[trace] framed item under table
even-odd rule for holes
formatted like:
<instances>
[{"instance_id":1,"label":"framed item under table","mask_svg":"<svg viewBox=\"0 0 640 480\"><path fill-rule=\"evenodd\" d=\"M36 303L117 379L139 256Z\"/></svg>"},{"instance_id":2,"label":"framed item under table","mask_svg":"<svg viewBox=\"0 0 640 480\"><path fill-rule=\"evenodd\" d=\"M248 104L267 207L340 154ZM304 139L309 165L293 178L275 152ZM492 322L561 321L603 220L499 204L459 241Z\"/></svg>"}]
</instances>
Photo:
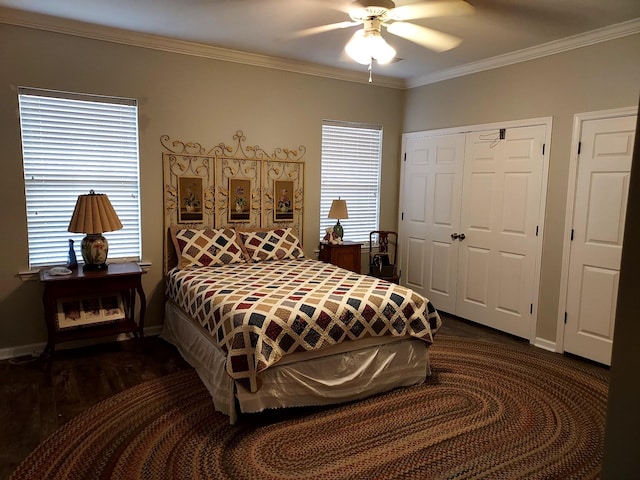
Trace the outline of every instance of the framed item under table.
<instances>
[{"instance_id":1,"label":"framed item under table","mask_svg":"<svg viewBox=\"0 0 640 480\"><path fill-rule=\"evenodd\" d=\"M125 306L121 294L117 293L112 295L85 297L77 297L57 299L57 311L56 318L58 329L63 329L76 328L84 326L116 321L126 318Z\"/></svg>"}]
</instances>

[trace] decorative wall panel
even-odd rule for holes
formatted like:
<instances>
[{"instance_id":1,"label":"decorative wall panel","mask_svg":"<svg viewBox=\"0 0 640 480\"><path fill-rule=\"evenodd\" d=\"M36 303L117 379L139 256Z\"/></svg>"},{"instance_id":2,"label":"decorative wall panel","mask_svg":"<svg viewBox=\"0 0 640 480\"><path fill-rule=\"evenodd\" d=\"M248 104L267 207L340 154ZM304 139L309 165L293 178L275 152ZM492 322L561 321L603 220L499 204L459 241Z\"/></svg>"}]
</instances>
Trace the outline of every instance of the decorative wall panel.
<instances>
[{"instance_id":1,"label":"decorative wall panel","mask_svg":"<svg viewBox=\"0 0 640 480\"><path fill-rule=\"evenodd\" d=\"M170 240L168 236L169 226L178 224L194 228L208 227L213 228L231 227L250 228L293 227L302 239L304 194L304 164L301 160L307 150L303 145L293 149L278 147L270 153L256 145L247 145L243 131L236 131L231 146L221 142L208 150L199 143L171 140L168 135L161 136L161 143L166 151L163 155L164 191L165 270L173 264L172 249L168 248Z\"/></svg>"}]
</instances>

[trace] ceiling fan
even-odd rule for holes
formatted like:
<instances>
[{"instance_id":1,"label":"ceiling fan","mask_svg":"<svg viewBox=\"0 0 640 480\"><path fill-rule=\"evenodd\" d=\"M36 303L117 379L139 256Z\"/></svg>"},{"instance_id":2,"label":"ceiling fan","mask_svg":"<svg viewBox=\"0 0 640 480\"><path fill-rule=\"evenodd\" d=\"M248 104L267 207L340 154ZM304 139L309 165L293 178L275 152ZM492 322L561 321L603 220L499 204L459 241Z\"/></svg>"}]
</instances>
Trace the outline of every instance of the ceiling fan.
<instances>
[{"instance_id":1,"label":"ceiling fan","mask_svg":"<svg viewBox=\"0 0 640 480\"><path fill-rule=\"evenodd\" d=\"M451 15L459 15L473 13L473 6L462 0L436 0L398 6L391 0L356 0L347 11L351 20L311 28L299 31L296 36L311 35L339 29L362 25L362 29L357 30L345 46L346 53L356 62L371 66L374 59L380 64L389 63L396 55L396 50L386 42L381 33L383 26L391 34L399 36L431 50L441 52L454 48L462 42L461 38L408 22L405 20Z\"/></svg>"}]
</instances>

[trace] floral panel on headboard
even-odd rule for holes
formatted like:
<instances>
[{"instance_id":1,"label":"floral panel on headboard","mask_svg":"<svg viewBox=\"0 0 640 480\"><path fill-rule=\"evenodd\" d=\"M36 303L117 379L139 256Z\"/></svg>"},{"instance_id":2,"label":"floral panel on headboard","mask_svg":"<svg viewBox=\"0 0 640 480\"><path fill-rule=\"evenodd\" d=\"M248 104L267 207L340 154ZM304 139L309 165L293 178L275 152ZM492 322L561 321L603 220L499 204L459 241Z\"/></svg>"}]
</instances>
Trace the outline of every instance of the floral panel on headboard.
<instances>
[{"instance_id":1,"label":"floral panel on headboard","mask_svg":"<svg viewBox=\"0 0 640 480\"><path fill-rule=\"evenodd\" d=\"M240 158L223 157L216 157L216 227L219 228L227 225L231 225L241 228L260 228L261 210L261 182L262 166L260 161Z\"/></svg>"},{"instance_id":2,"label":"floral panel on headboard","mask_svg":"<svg viewBox=\"0 0 640 480\"><path fill-rule=\"evenodd\" d=\"M271 161L265 163L262 190L263 194L262 227L293 227L302 239L303 210L304 163L298 162Z\"/></svg>"}]
</instances>

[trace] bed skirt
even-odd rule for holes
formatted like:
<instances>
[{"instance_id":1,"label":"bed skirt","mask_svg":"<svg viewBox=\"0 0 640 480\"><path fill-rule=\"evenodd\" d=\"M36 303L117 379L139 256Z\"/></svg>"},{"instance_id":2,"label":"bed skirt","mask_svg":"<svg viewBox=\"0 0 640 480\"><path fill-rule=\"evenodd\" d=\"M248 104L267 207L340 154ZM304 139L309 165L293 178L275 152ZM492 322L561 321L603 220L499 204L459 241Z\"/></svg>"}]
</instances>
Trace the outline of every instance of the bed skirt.
<instances>
[{"instance_id":1,"label":"bed skirt","mask_svg":"<svg viewBox=\"0 0 640 480\"><path fill-rule=\"evenodd\" d=\"M428 344L422 340L410 337L398 338L377 337L356 341L348 341L320 351L295 353L284 358L275 365L259 374L259 390L252 393L241 385L235 383L225 370L225 355L208 333L173 302L168 301L165 306L165 319L161 337L175 345L185 360L193 366L211 395L215 409L229 416L231 424L235 423L239 411L245 413L259 412L265 409L286 407L324 405L356 400L399 387L422 384L430 373Z\"/></svg>"}]
</instances>

